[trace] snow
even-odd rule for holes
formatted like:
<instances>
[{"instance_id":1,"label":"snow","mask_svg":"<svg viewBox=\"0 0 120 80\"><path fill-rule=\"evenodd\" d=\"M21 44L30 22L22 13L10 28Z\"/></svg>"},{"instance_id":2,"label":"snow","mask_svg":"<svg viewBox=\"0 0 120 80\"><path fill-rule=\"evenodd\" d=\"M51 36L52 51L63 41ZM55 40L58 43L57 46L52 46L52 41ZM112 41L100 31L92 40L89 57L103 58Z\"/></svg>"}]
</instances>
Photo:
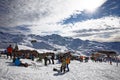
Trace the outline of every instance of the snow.
<instances>
[{"instance_id":1,"label":"snow","mask_svg":"<svg viewBox=\"0 0 120 80\"><path fill-rule=\"evenodd\" d=\"M22 45L18 45L19 50L24 50L28 49L30 50L34 50L36 49L26 46Z\"/></svg>"},{"instance_id":2,"label":"snow","mask_svg":"<svg viewBox=\"0 0 120 80\"><path fill-rule=\"evenodd\" d=\"M58 54L56 53L63 52L62 50L58 51L49 50L43 49L37 49L30 47L22 45L18 45L20 51L21 50L35 50L39 52L40 53L52 52ZM64 50L64 52L65 52L65 51Z\"/></svg>"},{"instance_id":3,"label":"snow","mask_svg":"<svg viewBox=\"0 0 120 80\"><path fill-rule=\"evenodd\" d=\"M0 57L0 80L119 80L120 78L120 65L116 66L116 63L113 63L111 66L108 62L96 63L89 60L89 62L88 63L80 62L75 60L71 61L70 66L69 64L70 70L71 71L64 73L66 74L58 74L58 72L53 71L53 67L54 68L60 69L60 65L62 64L58 64L56 60L55 59L55 64L49 64L48 66L44 66L44 61L40 63L40 62L33 61L26 59L22 59L22 62L26 62L32 65L30 66L26 68L27 67L22 67L14 66L14 65L10 59L5 59L4 57Z\"/></svg>"},{"instance_id":4,"label":"snow","mask_svg":"<svg viewBox=\"0 0 120 80\"><path fill-rule=\"evenodd\" d=\"M20 51L21 50L35 50L39 52L40 53L48 52L52 52L52 50L41 49L37 49L30 47L22 45L18 45Z\"/></svg>"}]
</instances>

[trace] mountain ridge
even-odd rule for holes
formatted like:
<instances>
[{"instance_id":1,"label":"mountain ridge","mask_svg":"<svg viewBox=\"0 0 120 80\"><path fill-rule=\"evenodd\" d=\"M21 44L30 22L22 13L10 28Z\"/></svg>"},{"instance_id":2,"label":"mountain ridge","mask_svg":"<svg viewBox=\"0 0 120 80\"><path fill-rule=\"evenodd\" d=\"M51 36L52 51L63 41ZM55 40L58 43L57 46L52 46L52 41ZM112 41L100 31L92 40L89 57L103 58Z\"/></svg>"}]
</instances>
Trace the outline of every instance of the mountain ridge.
<instances>
[{"instance_id":1,"label":"mountain ridge","mask_svg":"<svg viewBox=\"0 0 120 80\"><path fill-rule=\"evenodd\" d=\"M14 35L12 34L0 32L0 43L2 43L0 47L1 48L2 48L4 43L6 44L8 41L8 43L11 42L16 43L22 45L28 46L36 49L42 49L53 50L55 49L60 50L64 49L62 50L67 50L75 52L77 51L82 53L86 55L89 55L96 51L101 50L111 50L116 51L119 55L120 51L120 42L101 42L93 41L85 40L77 39L79 38L74 39L70 37L63 37L59 35L55 34L43 36L31 34L27 35L28 36L21 34L20 35L18 34Z\"/></svg>"}]
</instances>

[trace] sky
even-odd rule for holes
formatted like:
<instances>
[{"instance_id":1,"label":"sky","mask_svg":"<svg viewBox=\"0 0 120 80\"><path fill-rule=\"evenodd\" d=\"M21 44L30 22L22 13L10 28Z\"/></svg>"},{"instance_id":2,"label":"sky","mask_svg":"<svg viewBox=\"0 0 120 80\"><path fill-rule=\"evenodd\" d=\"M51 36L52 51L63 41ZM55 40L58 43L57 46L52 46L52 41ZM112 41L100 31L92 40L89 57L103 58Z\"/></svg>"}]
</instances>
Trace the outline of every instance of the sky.
<instances>
[{"instance_id":1,"label":"sky","mask_svg":"<svg viewBox=\"0 0 120 80\"><path fill-rule=\"evenodd\" d=\"M120 0L0 0L0 26L1 30L3 28L13 29L15 31L10 31L12 32L16 31L20 32L20 31L28 32L29 34L46 35L54 34L58 34L62 36L72 37L75 38L79 38L83 40L89 40L103 42L111 42L120 41L120 9Z\"/></svg>"}]
</instances>

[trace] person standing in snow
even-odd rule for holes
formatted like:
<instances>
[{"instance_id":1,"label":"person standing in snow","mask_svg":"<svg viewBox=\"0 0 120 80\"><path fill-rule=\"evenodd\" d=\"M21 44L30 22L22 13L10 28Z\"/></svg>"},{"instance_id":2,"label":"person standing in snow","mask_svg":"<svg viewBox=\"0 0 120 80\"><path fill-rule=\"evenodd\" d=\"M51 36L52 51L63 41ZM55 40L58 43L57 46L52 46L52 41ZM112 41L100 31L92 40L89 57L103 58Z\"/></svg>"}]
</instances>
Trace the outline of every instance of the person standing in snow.
<instances>
[{"instance_id":1,"label":"person standing in snow","mask_svg":"<svg viewBox=\"0 0 120 80\"><path fill-rule=\"evenodd\" d=\"M51 64L51 59L50 61L51 57L52 56L47 56L47 60L49 61L49 64Z\"/></svg>"},{"instance_id":2,"label":"person standing in snow","mask_svg":"<svg viewBox=\"0 0 120 80\"><path fill-rule=\"evenodd\" d=\"M66 60L63 56L62 61L62 62L61 66L60 71L65 73L66 64Z\"/></svg>"},{"instance_id":3,"label":"person standing in snow","mask_svg":"<svg viewBox=\"0 0 120 80\"><path fill-rule=\"evenodd\" d=\"M52 63L53 65L54 63L54 53L51 57Z\"/></svg>"},{"instance_id":4,"label":"person standing in snow","mask_svg":"<svg viewBox=\"0 0 120 80\"><path fill-rule=\"evenodd\" d=\"M71 56L70 52L68 52L63 55L65 58L67 71L69 71L70 58Z\"/></svg>"},{"instance_id":5,"label":"person standing in snow","mask_svg":"<svg viewBox=\"0 0 120 80\"><path fill-rule=\"evenodd\" d=\"M44 58L44 63L46 67L47 65L47 61L48 59L46 55Z\"/></svg>"},{"instance_id":6,"label":"person standing in snow","mask_svg":"<svg viewBox=\"0 0 120 80\"><path fill-rule=\"evenodd\" d=\"M113 58L109 57L110 65L112 65L112 59Z\"/></svg>"},{"instance_id":7,"label":"person standing in snow","mask_svg":"<svg viewBox=\"0 0 120 80\"><path fill-rule=\"evenodd\" d=\"M70 61L70 57L66 57L66 65L67 71L69 71L69 67Z\"/></svg>"},{"instance_id":8,"label":"person standing in snow","mask_svg":"<svg viewBox=\"0 0 120 80\"><path fill-rule=\"evenodd\" d=\"M30 58L33 62L34 60L34 55L32 54L30 54Z\"/></svg>"},{"instance_id":9,"label":"person standing in snow","mask_svg":"<svg viewBox=\"0 0 120 80\"><path fill-rule=\"evenodd\" d=\"M85 62L88 62L89 58L90 57L85 57Z\"/></svg>"},{"instance_id":10,"label":"person standing in snow","mask_svg":"<svg viewBox=\"0 0 120 80\"><path fill-rule=\"evenodd\" d=\"M7 59L8 59L9 55L12 60L12 55L13 49L11 45L10 44L7 48Z\"/></svg>"}]
</instances>

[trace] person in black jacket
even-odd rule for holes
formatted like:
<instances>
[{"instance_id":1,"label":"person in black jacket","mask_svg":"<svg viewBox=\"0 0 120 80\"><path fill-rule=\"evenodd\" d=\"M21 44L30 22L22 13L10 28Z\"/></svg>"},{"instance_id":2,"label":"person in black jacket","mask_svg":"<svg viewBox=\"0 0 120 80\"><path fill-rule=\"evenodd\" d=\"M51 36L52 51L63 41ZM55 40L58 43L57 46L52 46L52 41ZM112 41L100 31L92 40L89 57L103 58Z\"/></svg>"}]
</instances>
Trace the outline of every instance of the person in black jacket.
<instances>
[{"instance_id":1,"label":"person in black jacket","mask_svg":"<svg viewBox=\"0 0 120 80\"><path fill-rule=\"evenodd\" d=\"M54 55L51 56L52 64L54 64Z\"/></svg>"},{"instance_id":2,"label":"person in black jacket","mask_svg":"<svg viewBox=\"0 0 120 80\"><path fill-rule=\"evenodd\" d=\"M46 55L44 58L44 63L46 67L47 65L47 61L48 59Z\"/></svg>"}]
</instances>

